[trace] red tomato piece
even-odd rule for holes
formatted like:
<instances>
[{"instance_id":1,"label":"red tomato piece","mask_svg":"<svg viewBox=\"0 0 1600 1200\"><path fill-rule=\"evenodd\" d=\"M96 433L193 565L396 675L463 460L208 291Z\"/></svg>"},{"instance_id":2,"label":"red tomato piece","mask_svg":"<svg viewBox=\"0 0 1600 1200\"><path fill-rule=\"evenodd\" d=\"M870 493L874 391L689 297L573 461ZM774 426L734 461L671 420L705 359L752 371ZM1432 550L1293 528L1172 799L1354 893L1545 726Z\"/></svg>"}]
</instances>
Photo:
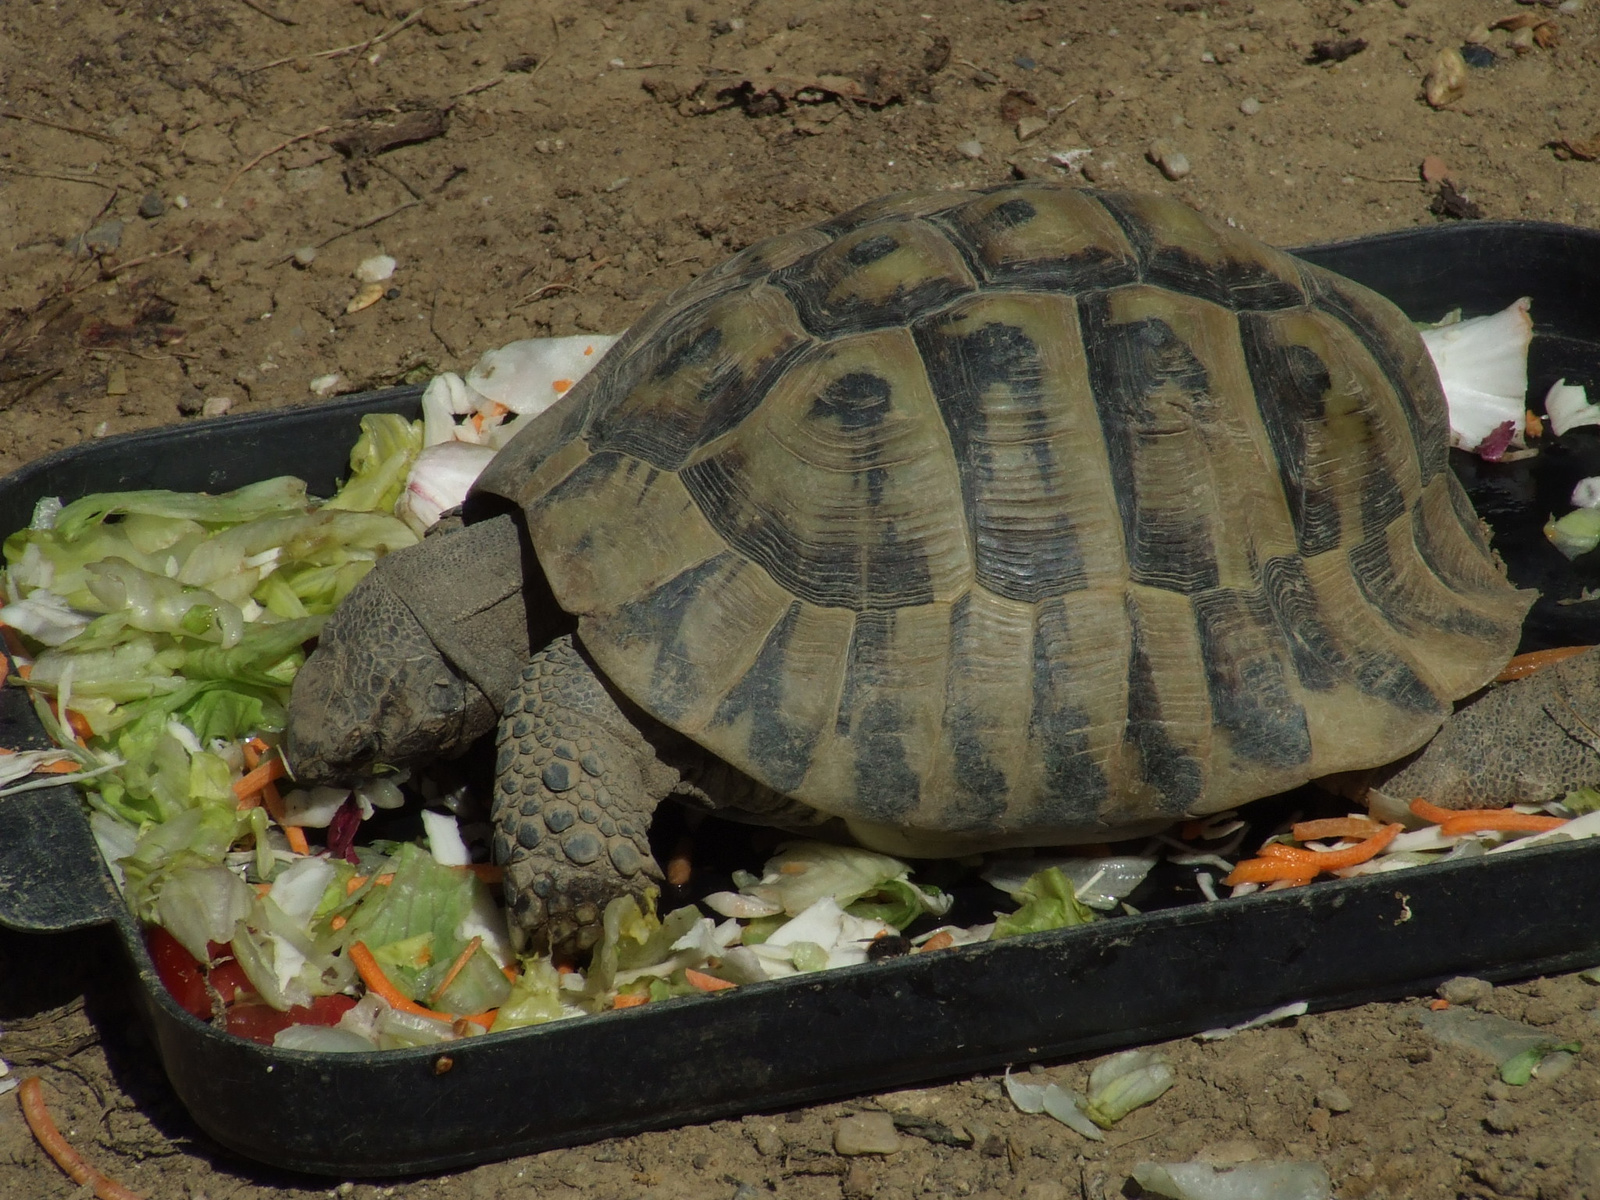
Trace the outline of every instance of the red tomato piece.
<instances>
[{"instance_id":1,"label":"red tomato piece","mask_svg":"<svg viewBox=\"0 0 1600 1200\"><path fill-rule=\"evenodd\" d=\"M344 1014L355 1006L356 1001L346 995L315 997L309 1006L295 1006L287 1012L280 1012L263 1003L253 1002L234 1004L228 1009L227 1028L231 1034L269 1046L277 1033L291 1025L335 1026Z\"/></svg>"},{"instance_id":2,"label":"red tomato piece","mask_svg":"<svg viewBox=\"0 0 1600 1200\"><path fill-rule=\"evenodd\" d=\"M225 1004L232 1004L246 997L255 997L255 990L241 966L234 959L230 958L215 966L207 973L211 986L216 989Z\"/></svg>"},{"instance_id":3,"label":"red tomato piece","mask_svg":"<svg viewBox=\"0 0 1600 1200\"><path fill-rule=\"evenodd\" d=\"M145 932L146 944L158 975L166 989L179 1006L202 1020L210 1019L211 1005L199 964L172 934L160 926L149 926Z\"/></svg>"}]
</instances>

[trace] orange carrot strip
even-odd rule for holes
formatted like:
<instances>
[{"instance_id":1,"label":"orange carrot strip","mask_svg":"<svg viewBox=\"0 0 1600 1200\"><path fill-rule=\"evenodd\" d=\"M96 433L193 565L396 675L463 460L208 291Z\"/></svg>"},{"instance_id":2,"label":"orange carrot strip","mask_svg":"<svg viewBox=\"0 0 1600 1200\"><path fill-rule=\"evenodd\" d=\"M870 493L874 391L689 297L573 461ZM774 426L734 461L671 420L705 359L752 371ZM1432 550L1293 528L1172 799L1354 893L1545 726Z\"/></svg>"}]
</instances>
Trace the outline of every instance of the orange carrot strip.
<instances>
[{"instance_id":1,"label":"orange carrot strip","mask_svg":"<svg viewBox=\"0 0 1600 1200\"><path fill-rule=\"evenodd\" d=\"M1241 861L1222 882L1231 885L1248 882L1264 883L1281 880L1303 879L1321 872L1345 868L1369 861L1390 844L1403 827L1397 823L1384 826L1380 832L1351 847L1341 850L1317 852L1302 852L1302 856L1277 855Z\"/></svg>"},{"instance_id":2,"label":"orange carrot strip","mask_svg":"<svg viewBox=\"0 0 1600 1200\"><path fill-rule=\"evenodd\" d=\"M482 944L482 936L475 936L453 962L451 966L435 990L435 995L441 993L447 989Z\"/></svg>"},{"instance_id":3,"label":"orange carrot strip","mask_svg":"<svg viewBox=\"0 0 1600 1200\"><path fill-rule=\"evenodd\" d=\"M388 886L392 884L395 877L394 872L387 872L377 876L374 881L374 886Z\"/></svg>"},{"instance_id":4,"label":"orange carrot strip","mask_svg":"<svg viewBox=\"0 0 1600 1200\"><path fill-rule=\"evenodd\" d=\"M1466 812L1440 823L1440 832L1446 836L1453 836L1483 832L1547 832L1561 827L1568 822L1563 818L1505 810L1498 813L1484 813Z\"/></svg>"},{"instance_id":5,"label":"orange carrot strip","mask_svg":"<svg viewBox=\"0 0 1600 1200\"><path fill-rule=\"evenodd\" d=\"M363 875L355 875L348 880L345 888L347 897L352 895L364 885L370 877Z\"/></svg>"},{"instance_id":6,"label":"orange carrot strip","mask_svg":"<svg viewBox=\"0 0 1600 1200\"><path fill-rule=\"evenodd\" d=\"M329 920L330 929L336 932L343 929L348 922L348 917L344 914L337 914Z\"/></svg>"},{"instance_id":7,"label":"orange carrot strip","mask_svg":"<svg viewBox=\"0 0 1600 1200\"><path fill-rule=\"evenodd\" d=\"M1428 1007L1433 1011L1442 1011L1450 1008L1450 1003L1446 1000L1439 998L1431 1001Z\"/></svg>"},{"instance_id":8,"label":"orange carrot strip","mask_svg":"<svg viewBox=\"0 0 1600 1200\"><path fill-rule=\"evenodd\" d=\"M502 972L509 982L515 983L519 974L515 966L511 965L507 965L502 968Z\"/></svg>"},{"instance_id":9,"label":"orange carrot strip","mask_svg":"<svg viewBox=\"0 0 1600 1200\"><path fill-rule=\"evenodd\" d=\"M39 1077L30 1075L19 1087L19 1098L27 1122L40 1144L63 1171L77 1184L91 1186L98 1200L145 1200L140 1194L134 1192L95 1169L68 1143L55 1124L46 1106Z\"/></svg>"},{"instance_id":10,"label":"orange carrot strip","mask_svg":"<svg viewBox=\"0 0 1600 1200\"><path fill-rule=\"evenodd\" d=\"M1524 678L1550 666L1585 652L1594 647L1588 646L1572 646L1535 651L1516 656L1510 660L1495 679L1497 683L1511 682Z\"/></svg>"},{"instance_id":11,"label":"orange carrot strip","mask_svg":"<svg viewBox=\"0 0 1600 1200\"><path fill-rule=\"evenodd\" d=\"M1316 852L1278 842L1267 842L1257 851L1257 857L1262 858L1298 861L1303 862L1316 856Z\"/></svg>"},{"instance_id":12,"label":"orange carrot strip","mask_svg":"<svg viewBox=\"0 0 1600 1200\"><path fill-rule=\"evenodd\" d=\"M504 870L501 865L489 863L471 864L469 869L479 879L488 884L497 884L502 882L504 877Z\"/></svg>"},{"instance_id":13,"label":"orange carrot strip","mask_svg":"<svg viewBox=\"0 0 1600 1200\"><path fill-rule=\"evenodd\" d=\"M736 988L736 984L690 968L685 970L685 979L690 985L704 992L712 992Z\"/></svg>"},{"instance_id":14,"label":"orange carrot strip","mask_svg":"<svg viewBox=\"0 0 1600 1200\"><path fill-rule=\"evenodd\" d=\"M498 1009L492 1009L481 1013L461 1015L455 1018L455 1022L468 1022L482 1026L486 1030L492 1027L498 1013Z\"/></svg>"},{"instance_id":15,"label":"orange carrot strip","mask_svg":"<svg viewBox=\"0 0 1600 1200\"><path fill-rule=\"evenodd\" d=\"M1341 818L1328 818L1295 823L1292 827L1292 834L1295 839L1302 842L1330 838L1352 838L1359 839L1375 835L1382 828L1380 824L1365 816L1350 816Z\"/></svg>"},{"instance_id":16,"label":"orange carrot strip","mask_svg":"<svg viewBox=\"0 0 1600 1200\"><path fill-rule=\"evenodd\" d=\"M950 948L954 943L954 939L948 930L941 930L931 937L918 948L918 953L925 953Z\"/></svg>"},{"instance_id":17,"label":"orange carrot strip","mask_svg":"<svg viewBox=\"0 0 1600 1200\"><path fill-rule=\"evenodd\" d=\"M619 993L612 1002L612 1009L622 1009L640 1006L649 1002L648 993Z\"/></svg>"},{"instance_id":18,"label":"orange carrot strip","mask_svg":"<svg viewBox=\"0 0 1600 1200\"><path fill-rule=\"evenodd\" d=\"M1281 858L1253 858L1240 861L1224 879L1224 883L1231 886L1244 883L1266 883L1283 880L1308 880L1307 868L1302 862Z\"/></svg>"},{"instance_id":19,"label":"orange carrot strip","mask_svg":"<svg viewBox=\"0 0 1600 1200\"><path fill-rule=\"evenodd\" d=\"M388 978L364 942L354 941L348 948L348 954L361 979L368 989L379 996L395 1008L412 1014L440 1020L451 1019L446 1015L429 1009L405 996Z\"/></svg>"},{"instance_id":20,"label":"orange carrot strip","mask_svg":"<svg viewBox=\"0 0 1600 1200\"><path fill-rule=\"evenodd\" d=\"M261 757L261 752L255 747L253 739L242 744L241 748L244 764L247 770L254 770L259 764Z\"/></svg>"},{"instance_id":21,"label":"orange carrot strip","mask_svg":"<svg viewBox=\"0 0 1600 1200\"><path fill-rule=\"evenodd\" d=\"M1561 827L1567 819L1533 814L1520 813L1511 808L1450 810L1434 805L1418 797L1410 805L1411 812L1425 820L1439 825L1441 833L1450 836L1480 832L1504 831L1509 832L1544 832Z\"/></svg>"},{"instance_id":22,"label":"orange carrot strip","mask_svg":"<svg viewBox=\"0 0 1600 1200\"><path fill-rule=\"evenodd\" d=\"M281 758L274 755L249 772L233 784L233 790L237 798L243 799L254 794L264 792L265 788L286 774L286 768Z\"/></svg>"},{"instance_id":23,"label":"orange carrot strip","mask_svg":"<svg viewBox=\"0 0 1600 1200\"><path fill-rule=\"evenodd\" d=\"M255 885L255 893L259 899L266 896L272 891L272 885L269 883L259 883Z\"/></svg>"},{"instance_id":24,"label":"orange carrot strip","mask_svg":"<svg viewBox=\"0 0 1600 1200\"><path fill-rule=\"evenodd\" d=\"M75 760L68 758L45 764L36 768L36 773L55 774L69 774L82 769L80 764Z\"/></svg>"},{"instance_id":25,"label":"orange carrot strip","mask_svg":"<svg viewBox=\"0 0 1600 1200\"><path fill-rule=\"evenodd\" d=\"M1209 821L1209 817L1187 821L1181 828L1179 836L1181 840L1190 841L1199 839Z\"/></svg>"}]
</instances>

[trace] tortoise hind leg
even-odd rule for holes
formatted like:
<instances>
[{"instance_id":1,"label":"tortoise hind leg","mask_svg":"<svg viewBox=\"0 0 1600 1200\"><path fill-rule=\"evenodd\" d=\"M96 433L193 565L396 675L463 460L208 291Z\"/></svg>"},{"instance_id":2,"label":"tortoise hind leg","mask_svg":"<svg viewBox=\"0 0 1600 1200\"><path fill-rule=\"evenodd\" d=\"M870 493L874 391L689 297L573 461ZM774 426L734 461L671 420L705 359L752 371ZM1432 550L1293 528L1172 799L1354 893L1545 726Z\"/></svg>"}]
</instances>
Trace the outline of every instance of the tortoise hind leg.
<instances>
[{"instance_id":1,"label":"tortoise hind leg","mask_svg":"<svg viewBox=\"0 0 1600 1200\"><path fill-rule=\"evenodd\" d=\"M513 936L524 948L565 952L587 950L598 939L604 907L614 897L630 893L643 902L646 889L663 877L649 847L648 834L654 808L677 781L677 774L659 762L652 746L623 712L570 637L561 637L531 657L505 705L499 728L493 815L495 859L505 868L505 890Z\"/></svg>"}]
</instances>

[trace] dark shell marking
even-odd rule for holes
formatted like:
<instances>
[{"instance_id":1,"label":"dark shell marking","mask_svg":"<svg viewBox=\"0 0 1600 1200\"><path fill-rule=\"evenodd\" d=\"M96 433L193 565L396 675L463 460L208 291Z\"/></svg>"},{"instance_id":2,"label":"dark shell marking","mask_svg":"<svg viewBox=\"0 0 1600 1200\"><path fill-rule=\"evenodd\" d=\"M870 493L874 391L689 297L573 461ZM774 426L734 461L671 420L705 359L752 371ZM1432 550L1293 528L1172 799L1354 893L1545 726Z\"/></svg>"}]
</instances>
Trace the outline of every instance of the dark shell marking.
<instances>
[{"instance_id":1,"label":"dark shell marking","mask_svg":"<svg viewBox=\"0 0 1600 1200\"><path fill-rule=\"evenodd\" d=\"M1430 363L1405 317L1379 297L1164 199L1024 184L989 191L905 194L752 247L662 303L479 483L521 504L549 582L599 666L639 704L761 782L859 824L1042 843L1096 828L1222 808L1331 772L1388 762L1423 742L1456 699L1484 683L1513 648L1527 599L1504 581L1446 464L1447 415Z\"/></svg>"}]
</instances>

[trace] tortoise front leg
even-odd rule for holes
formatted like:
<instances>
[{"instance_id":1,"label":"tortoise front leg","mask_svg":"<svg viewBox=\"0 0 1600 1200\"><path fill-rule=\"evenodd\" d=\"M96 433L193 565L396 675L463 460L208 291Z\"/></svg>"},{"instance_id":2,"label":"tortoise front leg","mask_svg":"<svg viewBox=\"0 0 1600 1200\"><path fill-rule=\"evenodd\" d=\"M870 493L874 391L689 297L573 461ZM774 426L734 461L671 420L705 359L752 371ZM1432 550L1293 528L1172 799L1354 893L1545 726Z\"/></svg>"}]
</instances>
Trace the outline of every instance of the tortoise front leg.
<instances>
[{"instance_id":1,"label":"tortoise front leg","mask_svg":"<svg viewBox=\"0 0 1600 1200\"><path fill-rule=\"evenodd\" d=\"M494 857L505 869L504 885L513 936L523 948L567 952L588 950L599 937L605 904L619 895L632 894L643 903L647 887L663 877L648 844L649 825L657 804L677 782L677 772L660 763L652 746L623 712L570 637L563 636L533 655L508 699L499 725L494 805Z\"/></svg>"}]
</instances>

